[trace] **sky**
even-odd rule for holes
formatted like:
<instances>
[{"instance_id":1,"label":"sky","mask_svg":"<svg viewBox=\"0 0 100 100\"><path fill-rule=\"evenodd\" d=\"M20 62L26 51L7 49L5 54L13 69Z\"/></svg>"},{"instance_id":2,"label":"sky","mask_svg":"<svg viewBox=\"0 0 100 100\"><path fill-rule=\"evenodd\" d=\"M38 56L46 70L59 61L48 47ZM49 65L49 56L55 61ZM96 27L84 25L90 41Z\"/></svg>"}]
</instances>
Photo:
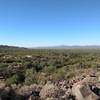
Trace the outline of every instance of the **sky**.
<instances>
[{"instance_id":1,"label":"sky","mask_svg":"<svg viewBox=\"0 0 100 100\"><path fill-rule=\"evenodd\" d=\"M100 0L0 0L0 45L8 45L26 47L30 47L47 46L66 45L100 45Z\"/></svg>"}]
</instances>

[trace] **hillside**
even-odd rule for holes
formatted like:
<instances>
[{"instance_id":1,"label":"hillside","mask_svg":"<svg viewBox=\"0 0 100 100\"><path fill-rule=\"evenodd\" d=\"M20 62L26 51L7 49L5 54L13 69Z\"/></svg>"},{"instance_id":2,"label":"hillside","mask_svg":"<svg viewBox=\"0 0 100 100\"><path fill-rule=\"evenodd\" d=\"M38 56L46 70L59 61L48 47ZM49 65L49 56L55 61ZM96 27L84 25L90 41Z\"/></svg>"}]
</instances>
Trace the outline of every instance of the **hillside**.
<instances>
[{"instance_id":1,"label":"hillside","mask_svg":"<svg viewBox=\"0 0 100 100\"><path fill-rule=\"evenodd\" d=\"M2 100L30 100L29 98L32 100L48 100L46 99L53 100L77 100L74 98L81 98L78 95L71 92L75 86L74 85L79 82L81 86L84 82L84 84L86 90L88 87L88 91L91 91L95 98L99 98L100 96L99 92L97 92L93 89L100 91L99 87L100 85L99 81L100 75L99 66L100 68L100 49L50 49L31 49L15 47L7 46L0 46L0 96ZM76 87L74 90L79 91ZM45 91L49 91L46 94ZM97 87L93 88L91 88L95 86ZM81 82L83 83L81 85L80 81ZM85 85L86 82L87 85ZM87 97L82 97L85 98ZM34 99L31 98L36 98ZM52 98L54 99L49 99ZM97 99L92 99L95 100Z\"/></svg>"}]
</instances>

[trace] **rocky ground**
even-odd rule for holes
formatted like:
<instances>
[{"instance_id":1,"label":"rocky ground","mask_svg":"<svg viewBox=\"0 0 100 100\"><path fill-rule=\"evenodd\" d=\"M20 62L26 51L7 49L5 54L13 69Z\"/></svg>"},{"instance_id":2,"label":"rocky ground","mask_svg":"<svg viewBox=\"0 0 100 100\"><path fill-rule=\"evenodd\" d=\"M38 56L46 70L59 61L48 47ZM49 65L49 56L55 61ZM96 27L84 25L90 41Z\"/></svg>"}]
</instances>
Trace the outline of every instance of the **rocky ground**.
<instances>
[{"instance_id":1,"label":"rocky ground","mask_svg":"<svg viewBox=\"0 0 100 100\"><path fill-rule=\"evenodd\" d=\"M48 81L45 85L39 85L35 84L28 86L16 85L14 84L9 87L7 86L6 85L4 82L0 82L0 100L100 100L100 70L98 69L94 69L96 70L89 70L87 74L87 72L79 76L77 76L70 80L65 80L51 81L53 80Z\"/></svg>"}]
</instances>

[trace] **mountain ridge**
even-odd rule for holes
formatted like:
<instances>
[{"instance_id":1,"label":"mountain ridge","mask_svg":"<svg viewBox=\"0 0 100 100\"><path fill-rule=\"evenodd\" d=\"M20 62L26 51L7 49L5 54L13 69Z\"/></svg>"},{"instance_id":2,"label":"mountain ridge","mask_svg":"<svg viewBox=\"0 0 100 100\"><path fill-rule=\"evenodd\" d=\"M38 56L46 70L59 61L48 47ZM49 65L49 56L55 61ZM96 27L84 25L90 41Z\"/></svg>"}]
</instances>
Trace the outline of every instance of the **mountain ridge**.
<instances>
[{"instance_id":1,"label":"mountain ridge","mask_svg":"<svg viewBox=\"0 0 100 100\"><path fill-rule=\"evenodd\" d=\"M100 45L65 45L51 46L45 46L31 47L22 47L16 46L4 45L0 45L0 48L16 48L21 49L19 48L30 49L69 49L73 48L71 49L77 48L75 49L80 48L85 48L96 49L100 49Z\"/></svg>"}]
</instances>

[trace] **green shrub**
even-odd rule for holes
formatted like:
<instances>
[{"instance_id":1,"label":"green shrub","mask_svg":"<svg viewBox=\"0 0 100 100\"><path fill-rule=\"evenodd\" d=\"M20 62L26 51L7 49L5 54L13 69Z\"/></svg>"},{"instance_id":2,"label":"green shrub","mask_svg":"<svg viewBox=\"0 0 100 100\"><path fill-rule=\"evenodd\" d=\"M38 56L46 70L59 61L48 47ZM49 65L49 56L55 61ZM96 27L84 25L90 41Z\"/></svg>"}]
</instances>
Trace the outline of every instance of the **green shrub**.
<instances>
[{"instance_id":1,"label":"green shrub","mask_svg":"<svg viewBox=\"0 0 100 100\"><path fill-rule=\"evenodd\" d=\"M67 72L63 69L59 69L56 73L54 73L52 77L54 81L55 80L59 80L64 79Z\"/></svg>"},{"instance_id":2,"label":"green shrub","mask_svg":"<svg viewBox=\"0 0 100 100\"><path fill-rule=\"evenodd\" d=\"M6 83L9 85L14 84L18 84L19 78L20 77L16 74L6 80Z\"/></svg>"},{"instance_id":3,"label":"green shrub","mask_svg":"<svg viewBox=\"0 0 100 100\"><path fill-rule=\"evenodd\" d=\"M36 75L35 77L36 73L35 71L32 67L32 69L27 69L25 75L25 84L28 85L32 84L36 82L36 77L35 79Z\"/></svg>"},{"instance_id":4,"label":"green shrub","mask_svg":"<svg viewBox=\"0 0 100 100\"><path fill-rule=\"evenodd\" d=\"M56 67L51 65L49 66L45 66L44 70L42 70L46 73L51 73L55 72L56 68Z\"/></svg>"}]
</instances>

